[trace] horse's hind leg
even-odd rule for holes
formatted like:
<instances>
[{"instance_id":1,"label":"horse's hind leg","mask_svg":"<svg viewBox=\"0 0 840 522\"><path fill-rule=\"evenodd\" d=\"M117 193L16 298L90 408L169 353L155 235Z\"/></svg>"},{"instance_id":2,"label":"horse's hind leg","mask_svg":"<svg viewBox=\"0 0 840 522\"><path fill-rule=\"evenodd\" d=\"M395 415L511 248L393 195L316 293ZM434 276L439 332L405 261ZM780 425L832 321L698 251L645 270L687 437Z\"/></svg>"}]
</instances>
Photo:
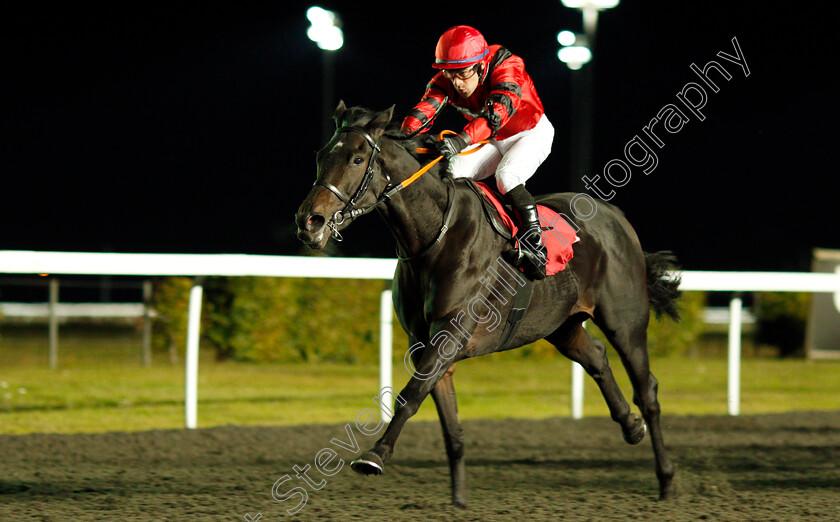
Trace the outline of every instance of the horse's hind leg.
<instances>
[{"instance_id":1,"label":"horse's hind leg","mask_svg":"<svg viewBox=\"0 0 840 522\"><path fill-rule=\"evenodd\" d=\"M442 429L450 468L453 504L457 507L466 508L465 492L464 437L457 410L457 401L452 377L455 369L454 363L435 386L431 393L437 409Z\"/></svg>"},{"instance_id":2,"label":"horse's hind leg","mask_svg":"<svg viewBox=\"0 0 840 522\"><path fill-rule=\"evenodd\" d=\"M658 382L650 371L647 347L647 310L645 310L645 316L637 321L613 321L609 324L621 324L617 330L602 329L609 341L618 352L627 371L634 389L634 402L638 405L649 428L653 448L656 460L656 471L660 486L660 499L667 499L675 496L675 489L673 485L674 467L667 454L660 422L660 406L658 402Z\"/></svg>"},{"instance_id":3,"label":"horse's hind leg","mask_svg":"<svg viewBox=\"0 0 840 522\"><path fill-rule=\"evenodd\" d=\"M615 380L611 370L603 343L595 339L583 328L582 323L577 323L562 327L547 337L546 340L553 344L563 355L580 364L598 385L610 410L611 418L620 424L624 438L628 443L635 444L643 439L645 431L644 423L636 415L632 413L629 405L622 394Z\"/></svg>"}]
</instances>

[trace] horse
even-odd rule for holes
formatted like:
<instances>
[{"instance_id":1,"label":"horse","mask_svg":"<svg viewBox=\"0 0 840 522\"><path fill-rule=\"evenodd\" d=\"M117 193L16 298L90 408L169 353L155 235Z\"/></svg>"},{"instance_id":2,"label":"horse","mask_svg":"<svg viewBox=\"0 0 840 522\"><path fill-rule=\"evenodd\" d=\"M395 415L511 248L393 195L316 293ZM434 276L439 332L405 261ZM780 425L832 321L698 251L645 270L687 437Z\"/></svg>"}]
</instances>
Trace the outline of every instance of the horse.
<instances>
[{"instance_id":1,"label":"horse","mask_svg":"<svg viewBox=\"0 0 840 522\"><path fill-rule=\"evenodd\" d=\"M311 249L319 250L357 218L376 209L396 239L398 262L392 281L393 308L409 338L410 380L398 395L392 418L376 444L351 462L351 469L365 475L381 475L402 429L430 393L439 414L451 476L452 504L466 508L465 437L458 415L453 376L456 363L464 359L516 348L544 338L566 357L580 364L598 385L614 421L619 424L625 441L637 445L649 430L653 448L660 500L675 496L674 467L667 454L660 421L657 380L650 371L646 340L651 311L679 320L679 277L673 277L675 258L669 252L645 253L633 228L616 206L589 198L593 210L574 222L573 192L536 196L537 201L573 221L580 241L574 244L574 255L563 271L530 284L530 300L516 311L516 292L527 285L520 273L502 261L500 254L511 247L511 240L489 226L481 200L465 179L454 180L444 172L445 161L440 161L423 173L422 165L428 162L420 150L434 139L425 134L406 139L393 122L394 106L382 111L346 106L342 100L334 112L336 132L316 155L317 177L295 216L298 238ZM591 336L582 324L591 318L618 353L633 385L633 398L644 420L633 413L613 377L604 344ZM512 315L517 315L517 328L508 328ZM501 329L501 317L509 319Z\"/></svg>"}]
</instances>

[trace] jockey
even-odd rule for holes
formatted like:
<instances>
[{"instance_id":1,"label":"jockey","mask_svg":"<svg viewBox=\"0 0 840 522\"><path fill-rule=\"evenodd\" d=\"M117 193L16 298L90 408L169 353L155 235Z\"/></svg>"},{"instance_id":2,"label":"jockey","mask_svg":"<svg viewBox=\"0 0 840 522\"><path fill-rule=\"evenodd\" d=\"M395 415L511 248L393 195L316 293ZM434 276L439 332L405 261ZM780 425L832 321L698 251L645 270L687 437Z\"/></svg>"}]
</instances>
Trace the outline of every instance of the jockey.
<instances>
[{"instance_id":1,"label":"jockey","mask_svg":"<svg viewBox=\"0 0 840 522\"><path fill-rule=\"evenodd\" d=\"M434 68L439 70L428 84L421 100L402 122L402 131L408 134L420 129L424 132L439 107L447 101L469 121L460 133L445 136L437 145L438 152L449 160L448 171L454 178L467 177L478 181L496 175L497 187L507 203L511 205L519 222L519 248L504 253L505 259L523 270L526 276L536 280L545 278L546 252L534 199L524 185L550 153L554 132L522 59L500 45L488 45L481 33L472 27L460 25L450 28L440 38L436 46ZM488 139L490 143L471 154L458 156L462 150L478 147L479 142Z\"/></svg>"}]
</instances>

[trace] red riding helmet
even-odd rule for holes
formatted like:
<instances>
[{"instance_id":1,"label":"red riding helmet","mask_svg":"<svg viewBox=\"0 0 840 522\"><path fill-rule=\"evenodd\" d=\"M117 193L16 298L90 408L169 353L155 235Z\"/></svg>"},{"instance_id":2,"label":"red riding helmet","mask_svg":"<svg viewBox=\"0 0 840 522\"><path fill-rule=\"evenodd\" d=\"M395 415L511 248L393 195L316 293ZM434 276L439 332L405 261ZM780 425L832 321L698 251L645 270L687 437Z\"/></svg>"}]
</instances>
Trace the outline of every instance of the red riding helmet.
<instances>
[{"instance_id":1,"label":"red riding helmet","mask_svg":"<svg viewBox=\"0 0 840 522\"><path fill-rule=\"evenodd\" d=\"M469 26L462 25L449 28L439 39L436 47L434 69L462 69L481 62L485 60L489 53L488 45L482 34L477 30Z\"/></svg>"}]
</instances>

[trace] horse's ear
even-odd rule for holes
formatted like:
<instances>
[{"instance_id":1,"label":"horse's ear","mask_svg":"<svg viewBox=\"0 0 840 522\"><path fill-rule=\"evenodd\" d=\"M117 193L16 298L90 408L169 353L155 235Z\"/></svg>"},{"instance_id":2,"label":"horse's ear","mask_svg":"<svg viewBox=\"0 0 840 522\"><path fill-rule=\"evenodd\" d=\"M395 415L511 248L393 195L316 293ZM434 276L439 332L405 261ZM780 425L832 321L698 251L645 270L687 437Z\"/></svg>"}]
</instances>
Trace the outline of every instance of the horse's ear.
<instances>
[{"instance_id":1,"label":"horse's ear","mask_svg":"<svg viewBox=\"0 0 840 522\"><path fill-rule=\"evenodd\" d=\"M391 107L380 113L372 120L370 124L372 137L376 139L383 134L394 115L395 105L392 105Z\"/></svg>"},{"instance_id":2,"label":"horse's ear","mask_svg":"<svg viewBox=\"0 0 840 522\"><path fill-rule=\"evenodd\" d=\"M339 128L343 125L344 121L345 114L347 110L344 100L340 100L335 110L334 114L334 118L337 128Z\"/></svg>"}]
</instances>

